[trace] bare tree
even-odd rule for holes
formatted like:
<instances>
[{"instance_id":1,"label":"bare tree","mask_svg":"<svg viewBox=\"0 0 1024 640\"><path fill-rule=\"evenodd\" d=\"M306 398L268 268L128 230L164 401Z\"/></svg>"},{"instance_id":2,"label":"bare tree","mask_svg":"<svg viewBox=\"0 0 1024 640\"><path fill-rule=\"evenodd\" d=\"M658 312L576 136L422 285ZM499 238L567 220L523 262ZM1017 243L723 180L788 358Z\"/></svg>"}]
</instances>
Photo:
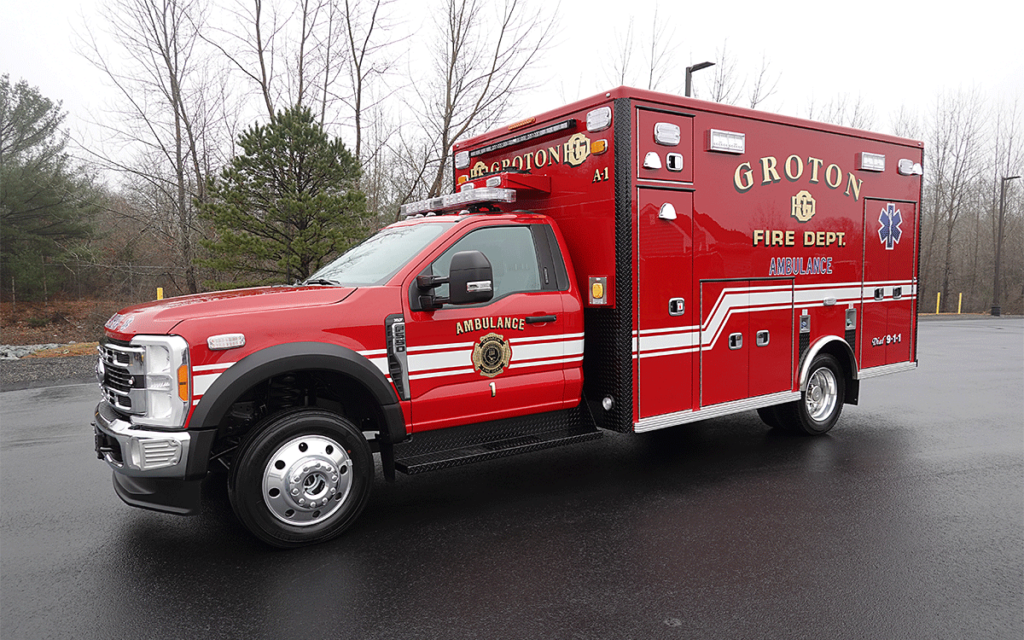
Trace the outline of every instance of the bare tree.
<instances>
[{"instance_id":1,"label":"bare tree","mask_svg":"<svg viewBox=\"0 0 1024 640\"><path fill-rule=\"evenodd\" d=\"M216 126L216 109L208 102L207 95L215 85L209 59L201 49L200 31L205 23L206 7L203 0L114 0L106 11L110 37L120 55L108 55L92 32L88 31L82 45L84 54L120 91L121 99L114 111L114 120L105 125L118 142L132 150L135 156L127 160L123 154L94 151L96 159L107 168L133 175L161 194L161 204L173 212L175 238L186 291L198 292L198 280L194 263L198 228L193 201L205 199L205 182L211 166L211 156L220 142L213 130Z\"/></svg>"},{"instance_id":2,"label":"bare tree","mask_svg":"<svg viewBox=\"0 0 1024 640\"><path fill-rule=\"evenodd\" d=\"M930 151L926 176L926 188L930 208L931 233L921 255L927 273L941 251L940 274L942 295L945 304L949 304L951 277L954 266L954 236L962 213L967 210L974 189L980 176L980 153L984 145L982 135L983 116L977 92L962 93L941 95L937 102L927 147ZM939 230L944 232L944 247L937 244Z\"/></svg>"},{"instance_id":3,"label":"bare tree","mask_svg":"<svg viewBox=\"0 0 1024 640\"><path fill-rule=\"evenodd\" d=\"M379 100L368 100L372 83L382 78L393 70L393 59L383 55L396 42L390 37L393 27L389 14L392 8L390 0L372 0L361 4L353 0L345 0L344 9L341 16L343 29L342 41L346 50L350 97L344 101L348 106L354 120L355 140L354 150L357 158L364 160L364 122L367 111L379 104ZM378 142L387 137L384 131L378 128ZM386 91L383 96L390 97L394 92ZM381 148L377 143L374 153ZM375 127L381 123L374 122Z\"/></svg>"},{"instance_id":4,"label":"bare tree","mask_svg":"<svg viewBox=\"0 0 1024 640\"><path fill-rule=\"evenodd\" d=\"M1018 252L1002 252L1008 227L1012 238L1019 235L1021 219L1020 198L1013 198L1014 186L1020 191L1019 179L1004 183L1004 178L1021 174L1024 169L1024 145L1021 140L1024 129L1024 111L1019 97L1006 104L997 106L994 122L990 191L991 231L994 254L993 261L993 285L992 300L994 305L1002 302L1001 293L1024 295L1024 279L1021 266L1024 262ZM1003 262L1010 257L1010 269L1002 270ZM1009 284L1014 280L1018 286L1016 291ZM1016 279L1006 279L1008 274L1017 275ZM1007 191L1010 197L1007 201Z\"/></svg>"},{"instance_id":5,"label":"bare tree","mask_svg":"<svg viewBox=\"0 0 1024 640\"><path fill-rule=\"evenodd\" d=\"M871 129L874 121L874 111L872 107L864 102L863 98L859 95L854 98L844 93L831 99L820 109L816 110L813 100L808 106L808 119L816 120L842 126L860 129Z\"/></svg>"},{"instance_id":6,"label":"bare tree","mask_svg":"<svg viewBox=\"0 0 1024 640\"><path fill-rule=\"evenodd\" d=\"M610 66L610 71L607 75L611 84L619 86L631 84L632 82L629 70L633 52L633 19L631 16L624 35L616 29L616 45L612 52L613 57Z\"/></svg>"},{"instance_id":7,"label":"bare tree","mask_svg":"<svg viewBox=\"0 0 1024 640\"><path fill-rule=\"evenodd\" d=\"M276 73L278 44L285 39L283 32L288 21L280 17L273 4L260 0L251 0L251 4L242 0L236 0L236 5L225 10L225 15L232 19L234 24L211 26L203 35L204 40L222 53L234 69L255 86L262 99L268 118L274 118L276 105L281 93ZM282 42L281 49L286 48Z\"/></svg>"},{"instance_id":8,"label":"bare tree","mask_svg":"<svg viewBox=\"0 0 1024 640\"><path fill-rule=\"evenodd\" d=\"M736 70L737 66L735 59L729 52L727 39L716 53L716 59L709 99L715 102L730 104L735 104L742 94L744 82L738 78Z\"/></svg>"},{"instance_id":9,"label":"bare tree","mask_svg":"<svg viewBox=\"0 0 1024 640\"><path fill-rule=\"evenodd\" d=\"M554 19L528 6L526 0L505 0L501 3L490 3L483 0L446 0L433 59L432 77L421 84L417 91L423 118L422 122L435 152L431 160L434 175L430 183L429 196L442 193L451 147L456 140L481 128L493 125L505 113L515 90L525 87L526 75L550 40ZM487 9L495 9L494 21L488 20Z\"/></svg>"},{"instance_id":10,"label":"bare tree","mask_svg":"<svg viewBox=\"0 0 1024 640\"><path fill-rule=\"evenodd\" d=\"M754 110L763 102L775 94L778 83L782 74L772 74L770 70L770 64L766 56L762 54L760 69L756 75L749 93L749 107Z\"/></svg>"}]
</instances>

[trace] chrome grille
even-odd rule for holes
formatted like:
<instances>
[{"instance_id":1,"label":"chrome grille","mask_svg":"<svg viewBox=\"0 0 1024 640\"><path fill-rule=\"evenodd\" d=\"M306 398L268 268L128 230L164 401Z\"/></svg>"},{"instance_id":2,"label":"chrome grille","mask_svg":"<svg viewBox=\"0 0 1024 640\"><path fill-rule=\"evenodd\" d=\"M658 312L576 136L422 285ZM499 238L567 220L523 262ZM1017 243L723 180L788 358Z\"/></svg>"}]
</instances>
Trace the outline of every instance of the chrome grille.
<instances>
[{"instance_id":1,"label":"chrome grille","mask_svg":"<svg viewBox=\"0 0 1024 640\"><path fill-rule=\"evenodd\" d=\"M143 348L117 345L113 343L106 343L99 347L98 379L104 396L115 409L126 413L141 414L145 412L145 382L143 358L145 352Z\"/></svg>"}]
</instances>

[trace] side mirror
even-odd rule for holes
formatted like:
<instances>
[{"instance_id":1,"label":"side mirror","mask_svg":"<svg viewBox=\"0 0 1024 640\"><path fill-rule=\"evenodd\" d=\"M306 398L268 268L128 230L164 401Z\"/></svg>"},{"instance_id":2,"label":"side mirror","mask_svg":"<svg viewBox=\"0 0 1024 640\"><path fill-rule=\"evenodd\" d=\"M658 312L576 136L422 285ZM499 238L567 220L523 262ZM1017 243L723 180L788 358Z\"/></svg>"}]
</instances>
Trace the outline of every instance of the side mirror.
<instances>
[{"instance_id":1,"label":"side mirror","mask_svg":"<svg viewBox=\"0 0 1024 640\"><path fill-rule=\"evenodd\" d=\"M493 295L492 278L492 268L489 261L482 252L473 250L456 253L451 260L449 279L449 303L456 305L470 304L490 301Z\"/></svg>"},{"instance_id":2,"label":"side mirror","mask_svg":"<svg viewBox=\"0 0 1024 640\"><path fill-rule=\"evenodd\" d=\"M418 297L419 306L424 310L431 310L439 308L445 304L464 305L489 301L493 297L492 268L486 256L478 250L457 252L452 258L448 277L428 276L418 276L417 286L421 293ZM431 290L443 284L449 284L449 298L436 297Z\"/></svg>"}]
</instances>

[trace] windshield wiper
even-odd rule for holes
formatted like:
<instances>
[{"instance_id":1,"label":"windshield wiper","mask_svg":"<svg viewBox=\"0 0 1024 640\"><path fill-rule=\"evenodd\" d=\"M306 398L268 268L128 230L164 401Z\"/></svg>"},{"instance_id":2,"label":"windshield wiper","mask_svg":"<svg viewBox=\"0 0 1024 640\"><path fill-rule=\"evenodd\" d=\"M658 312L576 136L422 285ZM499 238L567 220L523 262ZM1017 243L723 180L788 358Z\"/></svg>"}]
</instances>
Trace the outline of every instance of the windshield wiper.
<instances>
[{"instance_id":1,"label":"windshield wiper","mask_svg":"<svg viewBox=\"0 0 1024 640\"><path fill-rule=\"evenodd\" d=\"M303 285L318 285L337 286L339 283L335 281L327 279L321 278L316 279L311 279L304 282Z\"/></svg>"}]
</instances>

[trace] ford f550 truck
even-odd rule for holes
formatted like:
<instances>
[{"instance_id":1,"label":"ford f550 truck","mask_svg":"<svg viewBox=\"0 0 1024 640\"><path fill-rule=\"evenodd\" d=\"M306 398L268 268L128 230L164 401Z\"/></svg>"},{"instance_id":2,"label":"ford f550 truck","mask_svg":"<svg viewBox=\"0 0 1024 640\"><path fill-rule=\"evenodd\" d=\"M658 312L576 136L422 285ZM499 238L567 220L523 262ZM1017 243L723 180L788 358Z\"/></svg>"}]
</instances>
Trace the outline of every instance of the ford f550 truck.
<instances>
[{"instance_id":1,"label":"ford f550 truck","mask_svg":"<svg viewBox=\"0 0 1024 640\"><path fill-rule=\"evenodd\" d=\"M607 431L639 433L755 409L772 428L814 435L833 428L845 404L857 404L861 379L915 368L919 217L923 149L920 142L623 87L454 145L455 193L402 206L403 218L341 256L303 284L191 295L127 308L107 321L98 370L103 397L95 412L96 453L112 467L115 491L128 504L180 515L198 511L201 483L213 471L225 471L232 508L251 533L271 545L289 547L328 540L350 526L369 500L378 454L385 479L589 440Z\"/></svg>"}]
</instances>

